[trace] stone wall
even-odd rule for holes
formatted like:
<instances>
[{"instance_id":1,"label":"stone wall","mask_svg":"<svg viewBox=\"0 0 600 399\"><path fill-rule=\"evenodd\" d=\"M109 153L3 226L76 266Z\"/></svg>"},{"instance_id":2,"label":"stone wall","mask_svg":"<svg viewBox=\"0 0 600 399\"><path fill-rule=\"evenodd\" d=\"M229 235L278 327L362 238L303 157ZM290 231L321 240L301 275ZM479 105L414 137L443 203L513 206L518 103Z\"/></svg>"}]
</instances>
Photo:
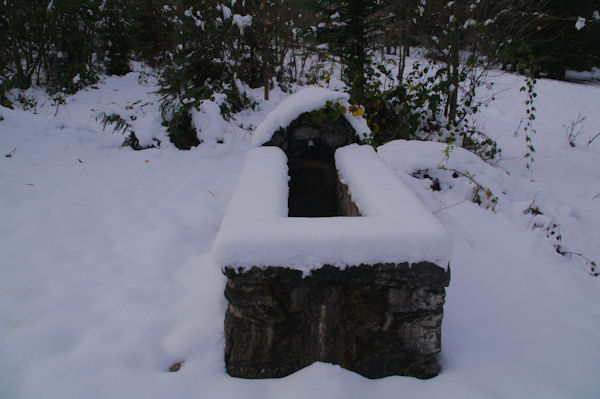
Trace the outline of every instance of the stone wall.
<instances>
[{"instance_id":1,"label":"stone wall","mask_svg":"<svg viewBox=\"0 0 600 399\"><path fill-rule=\"evenodd\" d=\"M228 279L224 294L229 302L225 319L226 352L225 357L227 371L231 376L247 378L266 378L286 376L317 361L337 364L371 379L394 375L402 375L420 378L432 378L441 371L436 356L441 350L441 326L446 287L450 278L450 271L431 263L395 264L362 265L341 270L330 266L325 266L304 277L299 270L274 267L236 271L230 268L224 269Z\"/></svg>"},{"instance_id":2,"label":"stone wall","mask_svg":"<svg viewBox=\"0 0 600 399\"><path fill-rule=\"evenodd\" d=\"M295 159L304 159L327 160L333 161L333 156L337 148L350 144L358 142L358 138L354 130L347 120L342 116L332 120L326 119L319 123L315 122L310 113L303 113L286 128L281 128L274 133L270 141L264 144L266 146L276 146L282 149L286 154L290 160Z\"/></svg>"},{"instance_id":3,"label":"stone wall","mask_svg":"<svg viewBox=\"0 0 600 399\"><path fill-rule=\"evenodd\" d=\"M360 212L357 207L352 200L347 185L342 183L338 176L337 181L337 196L338 206L339 212L341 216L349 216L356 217L361 216Z\"/></svg>"}]
</instances>

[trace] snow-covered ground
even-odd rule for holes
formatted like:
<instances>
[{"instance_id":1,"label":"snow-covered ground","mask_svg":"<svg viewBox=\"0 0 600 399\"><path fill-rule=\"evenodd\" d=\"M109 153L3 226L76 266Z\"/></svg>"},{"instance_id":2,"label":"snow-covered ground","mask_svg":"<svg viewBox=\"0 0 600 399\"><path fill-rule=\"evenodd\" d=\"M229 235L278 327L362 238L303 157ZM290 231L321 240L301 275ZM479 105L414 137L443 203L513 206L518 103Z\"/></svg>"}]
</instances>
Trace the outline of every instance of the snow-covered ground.
<instances>
[{"instance_id":1,"label":"snow-covered ground","mask_svg":"<svg viewBox=\"0 0 600 399\"><path fill-rule=\"evenodd\" d=\"M508 74L495 77L497 98L479 117L480 128L500 143L503 159L493 167L456 148L445 162L442 145L426 143L412 148L410 143L395 142L379 150L380 155L436 216L453 238L452 279L448 289L442 333L442 375L426 381L399 376L372 381L333 365L315 364L285 378L274 380L241 380L225 374L223 325L226 303L223 294L225 279L209 253L252 141L247 127L256 127L287 94L274 90L270 102L238 115L235 122L227 125L210 113L211 103L195 116L194 122L223 132L205 131L207 143L188 151L178 151L169 144L160 120L153 78L140 85L136 72L121 78L106 78L99 85L68 98L58 109L41 95L36 113L0 108L0 232L0 398L335 398L394 397L431 398L595 398L600 390L600 279L589 276L589 265L581 256L564 257L554 250L558 233L562 250L577 252L596 262L600 261L600 139L585 145L600 129L600 87L540 80L537 86L535 133L536 158L531 172L524 168L525 138L513 135L525 113L522 78ZM103 129L95 119L101 111L129 116L140 141L162 140L161 148L137 152L120 146L124 136ZM495 213L471 202L473 183L437 168L443 161L446 168L467 172L499 198ZM587 117L573 148L568 144L565 127L580 114ZM440 181L441 191L430 190L431 180L411 177L416 169L426 169ZM168 372L170 365L183 360L180 371ZM539 209L543 214L522 213L529 208Z\"/></svg>"}]
</instances>

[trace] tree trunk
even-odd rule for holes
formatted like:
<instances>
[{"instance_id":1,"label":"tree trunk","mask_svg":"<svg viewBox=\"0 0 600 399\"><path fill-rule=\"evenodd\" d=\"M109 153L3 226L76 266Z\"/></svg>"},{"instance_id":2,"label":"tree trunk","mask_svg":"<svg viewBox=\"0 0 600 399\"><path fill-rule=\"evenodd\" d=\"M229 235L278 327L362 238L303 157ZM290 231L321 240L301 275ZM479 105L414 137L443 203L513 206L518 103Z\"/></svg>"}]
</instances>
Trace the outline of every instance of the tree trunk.
<instances>
[{"instance_id":1,"label":"tree trunk","mask_svg":"<svg viewBox=\"0 0 600 399\"><path fill-rule=\"evenodd\" d=\"M458 49L452 49L451 60L451 64L449 69L451 86L448 99L448 119L450 123L454 123L456 116L457 108L459 77L459 53Z\"/></svg>"},{"instance_id":2,"label":"tree trunk","mask_svg":"<svg viewBox=\"0 0 600 399\"><path fill-rule=\"evenodd\" d=\"M263 45L263 72L264 94L264 98L267 102L269 100L270 82L270 75L269 60L270 52L269 40L267 29L265 25L265 41Z\"/></svg>"},{"instance_id":3,"label":"tree trunk","mask_svg":"<svg viewBox=\"0 0 600 399\"><path fill-rule=\"evenodd\" d=\"M397 78L400 85L403 81L403 78L404 72L406 65L406 60L408 53L408 46L402 44L399 53L399 66Z\"/></svg>"}]
</instances>

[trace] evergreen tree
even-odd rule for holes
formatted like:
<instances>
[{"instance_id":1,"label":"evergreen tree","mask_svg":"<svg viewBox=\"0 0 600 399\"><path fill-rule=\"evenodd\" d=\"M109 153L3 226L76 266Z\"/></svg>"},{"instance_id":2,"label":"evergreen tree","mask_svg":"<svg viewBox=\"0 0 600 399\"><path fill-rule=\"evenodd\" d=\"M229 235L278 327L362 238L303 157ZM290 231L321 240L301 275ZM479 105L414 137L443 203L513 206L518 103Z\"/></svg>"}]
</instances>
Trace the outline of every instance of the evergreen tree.
<instances>
[{"instance_id":1,"label":"evergreen tree","mask_svg":"<svg viewBox=\"0 0 600 399\"><path fill-rule=\"evenodd\" d=\"M169 2L165 0L138 0L128 4L131 14L130 18L132 26L130 30L130 34L131 42L135 43L133 50L134 50L136 59L140 60L153 67L159 67L164 64L166 52L173 48L173 44L176 40L177 36L173 25L168 18L168 14L164 12L164 7L168 6Z\"/></svg>"},{"instance_id":2,"label":"evergreen tree","mask_svg":"<svg viewBox=\"0 0 600 399\"><path fill-rule=\"evenodd\" d=\"M43 66L42 62L48 45L50 25L49 11L47 2L32 0L6 0L0 3L0 56L0 94L14 88L26 89L31 85L34 77Z\"/></svg>"},{"instance_id":3,"label":"evergreen tree","mask_svg":"<svg viewBox=\"0 0 600 399\"><path fill-rule=\"evenodd\" d=\"M532 43L530 52L535 63L540 71L550 77L563 80L567 69L578 70L588 70L595 66L600 66L600 20L594 18L594 12L600 12L600 5L597 1L589 0L575 0L567 2L556 0L550 0L544 9L540 21L541 28L538 32L539 39ZM580 17L586 21L580 28L576 28L576 24Z\"/></svg>"},{"instance_id":4,"label":"evergreen tree","mask_svg":"<svg viewBox=\"0 0 600 399\"><path fill-rule=\"evenodd\" d=\"M123 75L130 72L129 60L130 61L133 48L133 43L131 39L132 33L132 17L131 12L135 10L129 6L129 2L122 0L105 0L100 9L101 15L101 19L100 36L102 43L101 49L104 60L104 66L107 74L112 75Z\"/></svg>"},{"instance_id":5,"label":"evergreen tree","mask_svg":"<svg viewBox=\"0 0 600 399\"><path fill-rule=\"evenodd\" d=\"M79 2L73 2L69 0L55 0L48 5L49 17L52 22L49 38L48 50L44 60L48 88L52 92L63 90L70 91L75 91L88 84L98 81L98 70L96 46L98 42L98 29L100 17L100 0L87 0Z\"/></svg>"},{"instance_id":6,"label":"evergreen tree","mask_svg":"<svg viewBox=\"0 0 600 399\"><path fill-rule=\"evenodd\" d=\"M587 70L594 66L600 66L600 17L596 20L594 12L600 9L600 5L591 0L579 0L568 2L552 0L527 1L514 2L511 12L502 13L495 18L493 26L497 28L493 42L497 51L487 54L492 58L501 62L504 69L523 72L532 68L538 73L551 78L564 79L566 69ZM579 29L575 26L580 18L587 21Z\"/></svg>"},{"instance_id":7,"label":"evergreen tree","mask_svg":"<svg viewBox=\"0 0 600 399\"><path fill-rule=\"evenodd\" d=\"M164 10L176 30L176 45L173 50L167 53L167 60L161 74L159 92L162 96L162 108L164 116L169 123L170 139L180 148L188 148L198 143L190 118L190 109L199 107L202 101L209 99L218 100L223 115L227 117L233 112L239 111L243 106L243 100L237 89L234 70L230 57L231 52L224 44L231 35L239 35L239 29L232 22L233 15L227 3L207 0L200 3L192 0L177 0L170 6L166 6Z\"/></svg>"},{"instance_id":8,"label":"evergreen tree","mask_svg":"<svg viewBox=\"0 0 600 399\"><path fill-rule=\"evenodd\" d=\"M368 50L374 46L385 31L385 24L388 16L385 12L386 4L381 0L372 1L368 0L313 0L312 5L317 12L320 21L317 27L317 41L327 45L327 53L337 57L344 66L343 77L349 88L351 98L360 103L365 103L368 95L370 79L374 74L374 69L372 61L372 53Z\"/></svg>"},{"instance_id":9,"label":"evergreen tree","mask_svg":"<svg viewBox=\"0 0 600 399\"><path fill-rule=\"evenodd\" d=\"M167 53L168 60L162 72L160 93L163 94L163 108L167 111L180 108L189 108L197 104L202 100L211 98L215 92L221 92L234 83L232 69L228 61L227 50L223 45L225 36L232 31L230 10L223 2L213 1L206 1L199 3L192 0L178 0L171 6L167 6L164 10L167 14L176 31L175 48Z\"/></svg>"},{"instance_id":10,"label":"evergreen tree","mask_svg":"<svg viewBox=\"0 0 600 399\"><path fill-rule=\"evenodd\" d=\"M241 29L242 36L237 44L233 44L230 48L237 50L238 55L233 57L236 62L236 75L244 82L253 87L264 86L264 98L268 99L273 76L277 78L280 83L284 80L286 59L290 51L295 45L298 31L293 29L294 24L293 20L298 17L299 7L297 3L281 0L248 0L234 4L234 11L251 19L252 23Z\"/></svg>"}]
</instances>

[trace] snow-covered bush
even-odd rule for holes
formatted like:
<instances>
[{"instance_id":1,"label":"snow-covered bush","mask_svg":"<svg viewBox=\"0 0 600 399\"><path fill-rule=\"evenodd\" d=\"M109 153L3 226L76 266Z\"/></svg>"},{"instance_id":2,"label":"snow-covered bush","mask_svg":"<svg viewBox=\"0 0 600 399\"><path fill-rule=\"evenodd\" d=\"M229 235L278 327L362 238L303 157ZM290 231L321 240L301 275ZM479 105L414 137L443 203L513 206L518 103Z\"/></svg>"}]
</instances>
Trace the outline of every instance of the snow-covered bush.
<instances>
[{"instance_id":1,"label":"snow-covered bush","mask_svg":"<svg viewBox=\"0 0 600 399\"><path fill-rule=\"evenodd\" d=\"M478 155L485 160L497 159L501 151L495 141L474 126L473 117L483 105L483 101L475 98L475 90L484 83L483 77L476 77L469 68L463 69L459 77L460 84L463 88L457 102L454 119L450 119L447 110L446 96L451 84L448 78L447 66L427 59L414 62L411 70L402 81L390 89L383 91L372 90L373 100L367 108L367 119L373 132L373 138L376 144L382 144L395 139L412 139L443 142L460 146Z\"/></svg>"},{"instance_id":2,"label":"snow-covered bush","mask_svg":"<svg viewBox=\"0 0 600 399\"><path fill-rule=\"evenodd\" d=\"M563 241L563 236L560 224L556 217L547 209L543 209L536 201L535 196L523 213L525 215L530 215L530 220L527 226L532 230L539 230L543 232L548 240L551 242L556 252L561 255L570 258L574 256L583 259L588 270L591 276L598 277L600 273L597 268L597 263L583 253L577 252L567 248Z\"/></svg>"},{"instance_id":3,"label":"snow-covered bush","mask_svg":"<svg viewBox=\"0 0 600 399\"><path fill-rule=\"evenodd\" d=\"M161 145L159 139L153 138L153 144L142 144L134 131L132 124L137 118L133 115L129 117L129 121L120 116L118 113L113 113L109 114L102 112L96 116L96 121L99 121L102 125L103 129L106 129L108 125L113 126L113 133L119 133L126 137L121 146L132 148L134 150L142 150L150 148L155 148Z\"/></svg>"},{"instance_id":4,"label":"snow-covered bush","mask_svg":"<svg viewBox=\"0 0 600 399\"><path fill-rule=\"evenodd\" d=\"M169 7L165 7L164 11L177 31L174 49L168 53L168 61L161 72L159 93L162 97L161 109L166 123L169 128L169 138L179 148L187 149L200 143L191 119L191 111L199 110L203 101L218 98L221 112L225 118L229 118L231 114L251 105L250 100L239 89L240 84L236 74L235 53L243 31L232 19L231 7L235 2L224 2L216 4L209 2L196 2L182 0Z\"/></svg>"},{"instance_id":5,"label":"snow-covered bush","mask_svg":"<svg viewBox=\"0 0 600 399\"><path fill-rule=\"evenodd\" d=\"M168 133L170 141L178 148L184 150L188 150L200 144L200 140L198 139L196 130L193 125L191 116L188 110L184 109L180 109L172 114L172 116L168 124Z\"/></svg>"}]
</instances>

